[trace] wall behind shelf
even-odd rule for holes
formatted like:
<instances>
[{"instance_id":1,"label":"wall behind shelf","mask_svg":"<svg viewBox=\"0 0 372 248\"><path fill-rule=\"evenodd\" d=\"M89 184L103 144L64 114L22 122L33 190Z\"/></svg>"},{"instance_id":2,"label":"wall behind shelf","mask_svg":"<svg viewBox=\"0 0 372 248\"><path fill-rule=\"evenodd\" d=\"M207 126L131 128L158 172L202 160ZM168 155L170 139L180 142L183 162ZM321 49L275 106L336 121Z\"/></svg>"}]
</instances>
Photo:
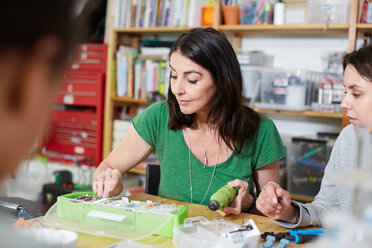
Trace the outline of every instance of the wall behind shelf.
<instances>
[{"instance_id":1,"label":"wall behind shelf","mask_svg":"<svg viewBox=\"0 0 372 248\"><path fill-rule=\"evenodd\" d=\"M309 136L314 135L318 132L322 132L339 133L342 128L342 123L341 119L336 118L316 117L312 117L293 115L269 114L264 114L268 117L273 120L281 136Z\"/></svg>"},{"instance_id":2,"label":"wall behind shelf","mask_svg":"<svg viewBox=\"0 0 372 248\"><path fill-rule=\"evenodd\" d=\"M322 56L325 51L347 51L348 43L347 37L343 38L303 38L299 37L287 38L268 38L244 37L242 40L242 50L262 50L271 55L274 55L274 62L273 66L276 67L291 69L303 69L319 71L323 71Z\"/></svg>"}]
</instances>

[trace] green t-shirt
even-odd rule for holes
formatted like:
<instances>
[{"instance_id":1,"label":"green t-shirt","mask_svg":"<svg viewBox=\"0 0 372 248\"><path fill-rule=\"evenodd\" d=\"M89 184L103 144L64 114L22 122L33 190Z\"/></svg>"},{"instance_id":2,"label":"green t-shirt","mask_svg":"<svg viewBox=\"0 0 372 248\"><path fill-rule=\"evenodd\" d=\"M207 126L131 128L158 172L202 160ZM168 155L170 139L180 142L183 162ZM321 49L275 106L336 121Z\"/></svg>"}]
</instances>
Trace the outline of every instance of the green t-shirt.
<instances>
[{"instance_id":1,"label":"green t-shirt","mask_svg":"<svg viewBox=\"0 0 372 248\"><path fill-rule=\"evenodd\" d=\"M138 133L154 150L161 166L161 176L158 195L164 197L191 202L190 188L189 150L184 138L182 130L172 130L168 128L169 116L169 110L168 105L165 101L161 101L150 106L145 110L134 118L132 122L134 127ZM208 204L211 195L228 182L237 179L246 181L250 184L253 174L253 170L285 157L285 150L277 130L273 122L265 116L260 115L261 120L259 130L254 136L246 141L241 153L237 155L232 154L226 161L217 164L214 176L208 193L203 204ZM208 188L214 168L214 166L204 168L203 164L191 153L191 168L193 195L193 203L200 203L204 197Z\"/></svg>"}]
</instances>

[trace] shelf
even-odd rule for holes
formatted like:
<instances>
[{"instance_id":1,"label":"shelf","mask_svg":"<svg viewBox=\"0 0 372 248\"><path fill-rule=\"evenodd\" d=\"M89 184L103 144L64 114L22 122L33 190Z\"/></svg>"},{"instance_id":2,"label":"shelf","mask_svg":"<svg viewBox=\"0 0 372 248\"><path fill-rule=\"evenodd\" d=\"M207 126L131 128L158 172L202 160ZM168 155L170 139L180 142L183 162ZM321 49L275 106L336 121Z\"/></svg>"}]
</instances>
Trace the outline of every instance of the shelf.
<instances>
[{"instance_id":1,"label":"shelf","mask_svg":"<svg viewBox=\"0 0 372 248\"><path fill-rule=\"evenodd\" d=\"M277 114L293 115L304 116L316 117L335 118L341 119L343 118L343 114L341 113L333 113L317 112L308 110L306 111L296 111L280 110L268 109L252 108L256 111L260 113Z\"/></svg>"},{"instance_id":2,"label":"shelf","mask_svg":"<svg viewBox=\"0 0 372 248\"><path fill-rule=\"evenodd\" d=\"M159 164L156 162L144 161L142 162L135 167L129 170L130 173L140 174L142 175L146 175L146 171L148 163L149 164Z\"/></svg>"},{"instance_id":3,"label":"shelf","mask_svg":"<svg viewBox=\"0 0 372 248\"><path fill-rule=\"evenodd\" d=\"M140 168L133 168L128 171L131 173L145 175L146 175L146 169Z\"/></svg>"},{"instance_id":4,"label":"shelf","mask_svg":"<svg viewBox=\"0 0 372 248\"><path fill-rule=\"evenodd\" d=\"M252 30L266 30L270 31L277 30L283 31L284 30L293 30L298 31L307 30L328 31L333 31L338 30L347 31L349 27L349 24L331 24L327 25L321 24L308 24L304 25L300 24L294 25L295 24L289 25L284 25L278 26L280 25L267 24L263 24L261 25L223 25L219 26L219 30L227 31Z\"/></svg>"},{"instance_id":5,"label":"shelf","mask_svg":"<svg viewBox=\"0 0 372 248\"><path fill-rule=\"evenodd\" d=\"M119 33L124 33L133 34L138 33L136 34L149 33L163 33L174 32L172 33L184 32L188 31L194 28L195 27L153 27L143 28L140 27L136 28L114 28L114 32Z\"/></svg>"},{"instance_id":6,"label":"shelf","mask_svg":"<svg viewBox=\"0 0 372 248\"><path fill-rule=\"evenodd\" d=\"M366 33L372 33L372 24L370 23L360 23L356 24L356 27L359 32Z\"/></svg>"},{"instance_id":7,"label":"shelf","mask_svg":"<svg viewBox=\"0 0 372 248\"><path fill-rule=\"evenodd\" d=\"M286 35L290 34L313 35L315 34L320 35L325 35L329 36L331 34L342 34L346 36L349 28L349 24L332 24L328 25L320 24L295 25L283 25L281 26L270 24L262 25L222 25L217 28L221 31L247 34L250 33L257 33L264 34L266 33L271 35L274 34L278 35L279 34Z\"/></svg>"},{"instance_id":8,"label":"shelf","mask_svg":"<svg viewBox=\"0 0 372 248\"><path fill-rule=\"evenodd\" d=\"M291 194L291 199L297 201L301 202L306 203L312 202L314 199L314 197L301 195L293 194Z\"/></svg>"},{"instance_id":9,"label":"shelf","mask_svg":"<svg viewBox=\"0 0 372 248\"><path fill-rule=\"evenodd\" d=\"M126 97L112 97L111 100L116 103L131 104L148 104L149 102L147 100L143 99L137 99Z\"/></svg>"},{"instance_id":10,"label":"shelf","mask_svg":"<svg viewBox=\"0 0 372 248\"><path fill-rule=\"evenodd\" d=\"M254 31L257 32L284 34L290 34L288 33L297 34L308 34L310 35L315 33L320 34L341 33L346 35L349 28L349 24L332 24L328 25L320 24L294 25L287 25L279 26L271 24L264 24L260 25L221 25L217 27L218 30L226 32L233 32L246 33ZM134 34L155 33L180 33L188 31L195 27L150 27L148 28L115 28L113 32L120 33Z\"/></svg>"}]
</instances>

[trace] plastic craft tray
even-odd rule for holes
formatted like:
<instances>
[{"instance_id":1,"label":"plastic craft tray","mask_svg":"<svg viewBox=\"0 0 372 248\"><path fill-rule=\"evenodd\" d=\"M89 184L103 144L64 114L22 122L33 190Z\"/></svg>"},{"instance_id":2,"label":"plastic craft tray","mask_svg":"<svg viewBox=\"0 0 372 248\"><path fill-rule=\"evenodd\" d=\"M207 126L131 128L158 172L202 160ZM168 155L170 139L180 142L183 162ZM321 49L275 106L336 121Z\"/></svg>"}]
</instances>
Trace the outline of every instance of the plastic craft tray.
<instances>
[{"instance_id":1,"label":"plastic craft tray","mask_svg":"<svg viewBox=\"0 0 372 248\"><path fill-rule=\"evenodd\" d=\"M187 248L191 247L195 248L214 247L244 248L249 247L258 247L258 241L260 234L260 232L252 219L245 223L247 225L251 225L253 229L247 233L239 233L229 234L230 237L227 236L229 232L234 231L240 228L239 225L223 220L208 221L205 217L199 216L185 219L185 224L176 226L173 229L173 244L180 248Z\"/></svg>"},{"instance_id":2,"label":"plastic craft tray","mask_svg":"<svg viewBox=\"0 0 372 248\"><path fill-rule=\"evenodd\" d=\"M231 247L231 243L230 243L224 239L220 238L221 234L238 229L240 226L233 223L222 220L210 221L203 217L196 217L192 218L188 218L185 222L185 224L176 226L173 229L173 243L178 247L191 247L195 248L214 247L221 244L221 247Z\"/></svg>"},{"instance_id":3,"label":"plastic craft tray","mask_svg":"<svg viewBox=\"0 0 372 248\"><path fill-rule=\"evenodd\" d=\"M116 207L90 202L76 200L79 196L86 195L94 196L93 192L79 192L60 196L53 206L46 214L44 218L44 222L46 226L50 226L103 236L123 239L138 240L154 234L165 237L172 238L173 234L173 226L181 224L188 215L188 208L184 205L178 205L178 209L171 212L163 212L150 209L143 209ZM142 201L141 204L147 204Z\"/></svg>"}]
</instances>

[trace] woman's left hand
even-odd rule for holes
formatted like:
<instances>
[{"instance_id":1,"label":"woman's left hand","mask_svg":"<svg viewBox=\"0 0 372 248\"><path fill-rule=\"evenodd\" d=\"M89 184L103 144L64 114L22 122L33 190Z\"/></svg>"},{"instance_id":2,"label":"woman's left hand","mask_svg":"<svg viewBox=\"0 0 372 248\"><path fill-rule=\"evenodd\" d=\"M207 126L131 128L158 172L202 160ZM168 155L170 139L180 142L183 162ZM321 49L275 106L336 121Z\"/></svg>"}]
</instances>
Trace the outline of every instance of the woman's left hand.
<instances>
[{"instance_id":1,"label":"woman's left hand","mask_svg":"<svg viewBox=\"0 0 372 248\"><path fill-rule=\"evenodd\" d=\"M245 210L249 208L253 202L253 198L249 193L249 187L247 182L237 179L234 180L227 183L227 184L232 187L237 187L239 188L238 193L234 200L233 201L230 205L230 206L226 207L222 210L217 210L218 213L223 216L228 216L226 215L232 214L236 215L240 214L242 210Z\"/></svg>"}]
</instances>

